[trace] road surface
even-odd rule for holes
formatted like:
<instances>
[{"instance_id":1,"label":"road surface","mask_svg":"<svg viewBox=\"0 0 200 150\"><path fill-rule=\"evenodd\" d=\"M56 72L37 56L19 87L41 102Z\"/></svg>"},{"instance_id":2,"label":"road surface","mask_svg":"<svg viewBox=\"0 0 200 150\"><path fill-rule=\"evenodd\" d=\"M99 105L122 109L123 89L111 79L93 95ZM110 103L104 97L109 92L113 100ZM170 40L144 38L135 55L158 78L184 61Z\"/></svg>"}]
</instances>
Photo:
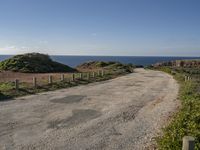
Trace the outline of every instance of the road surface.
<instances>
[{"instance_id":1,"label":"road surface","mask_svg":"<svg viewBox=\"0 0 200 150\"><path fill-rule=\"evenodd\" d=\"M0 149L3 150L47 150L91 150L95 149L99 150L104 149L110 150L114 149L119 150L125 149L129 150L139 150L148 149L154 142L154 137L160 134L161 128L165 125L169 118L176 110L179 105L179 101L177 99L177 95L179 87L175 80L169 75L162 72L142 69L136 69L135 73L120 77L107 81L65 89L17 98L15 100L0 102Z\"/></svg>"}]
</instances>

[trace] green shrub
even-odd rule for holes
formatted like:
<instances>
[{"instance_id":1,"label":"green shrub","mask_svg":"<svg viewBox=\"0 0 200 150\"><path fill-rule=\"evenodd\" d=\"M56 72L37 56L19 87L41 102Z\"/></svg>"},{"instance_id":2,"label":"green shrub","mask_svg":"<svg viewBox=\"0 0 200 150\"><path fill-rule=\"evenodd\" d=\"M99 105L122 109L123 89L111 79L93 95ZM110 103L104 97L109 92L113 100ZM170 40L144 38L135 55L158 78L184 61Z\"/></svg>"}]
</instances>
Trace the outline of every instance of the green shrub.
<instances>
[{"instance_id":1,"label":"green shrub","mask_svg":"<svg viewBox=\"0 0 200 150\"><path fill-rule=\"evenodd\" d=\"M4 82L6 83L0 83L0 91L6 91L10 90L14 88L14 83L8 82Z\"/></svg>"},{"instance_id":2,"label":"green shrub","mask_svg":"<svg viewBox=\"0 0 200 150\"><path fill-rule=\"evenodd\" d=\"M58 72L72 72L76 71L76 70L66 65L53 61L48 55L37 53L30 53L22 55L17 55L9 59L0 62L0 70L7 70L20 72L33 73L39 73Z\"/></svg>"},{"instance_id":3,"label":"green shrub","mask_svg":"<svg viewBox=\"0 0 200 150\"><path fill-rule=\"evenodd\" d=\"M133 71L131 70L136 67L131 64L123 64L119 62L115 62L111 61L110 62L96 61L89 61L91 62L87 62L82 64L76 67L79 69L104 69L111 71L118 71L125 72L129 73Z\"/></svg>"}]
</instances>

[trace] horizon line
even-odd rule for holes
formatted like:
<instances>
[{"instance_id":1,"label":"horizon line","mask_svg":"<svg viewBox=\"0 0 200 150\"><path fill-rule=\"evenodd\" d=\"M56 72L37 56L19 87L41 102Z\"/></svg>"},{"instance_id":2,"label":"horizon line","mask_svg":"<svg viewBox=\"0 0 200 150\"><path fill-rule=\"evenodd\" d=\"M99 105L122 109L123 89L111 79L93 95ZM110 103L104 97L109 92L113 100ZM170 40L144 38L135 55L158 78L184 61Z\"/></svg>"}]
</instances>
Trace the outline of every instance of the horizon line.
<instances>
[{"instance_id":1,"label":"horizon line","mask_svg":"<svg viewBox=\"0 0 200 150\"><path fill-rule=\"evenodd\" d=\"M52 54L42 53L40 54L45 54L51 56L78 56L82 57L80 56L87 57L87 56L94 57L189 57L193 58L192 57L196 58L200 58L200 56L183 56L177 55L179 56L175 55L174 56L172 55L166 55L168 56L160 55L80 55L64 54ZM0 54L0 56L8 56L21 55L26 54L28 53L23 53L21 54ZM31 52L29 53L33 53L35 52ZM36 53L38 53L37 51Z\"/></svg>"}]
</instances>

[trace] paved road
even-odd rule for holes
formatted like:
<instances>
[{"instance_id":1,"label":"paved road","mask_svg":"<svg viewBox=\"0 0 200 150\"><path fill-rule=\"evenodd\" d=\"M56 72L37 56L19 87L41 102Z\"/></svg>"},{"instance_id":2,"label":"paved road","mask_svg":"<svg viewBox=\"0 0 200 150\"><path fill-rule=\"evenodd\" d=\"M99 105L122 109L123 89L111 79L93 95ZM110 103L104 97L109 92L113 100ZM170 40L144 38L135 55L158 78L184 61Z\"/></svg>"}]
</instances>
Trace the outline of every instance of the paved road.
<instances>
[{"instance_id":1,"label":"paved road","mask_svg":"<svg viewBox=\"0 0 200 150\"><path fill-rule=\"evenodd\" d=\"M178 86L176 82L171 76L161 72L141 69L136 69L136 73L131 74L108 81L97 83L50 92L18 98L12 101L0 102L0 149L17 150L17 149L28 150L34 149L44 150L46 149L51 150L56 149L67 150L106 149L110 150L115 149L121 150L122 149L139 150L145 149L154 143L153 138L160 133L160 129L165 124L169 117L178 107L179 103L176 99L178 91Z\"/></svg>"}]
</instances>

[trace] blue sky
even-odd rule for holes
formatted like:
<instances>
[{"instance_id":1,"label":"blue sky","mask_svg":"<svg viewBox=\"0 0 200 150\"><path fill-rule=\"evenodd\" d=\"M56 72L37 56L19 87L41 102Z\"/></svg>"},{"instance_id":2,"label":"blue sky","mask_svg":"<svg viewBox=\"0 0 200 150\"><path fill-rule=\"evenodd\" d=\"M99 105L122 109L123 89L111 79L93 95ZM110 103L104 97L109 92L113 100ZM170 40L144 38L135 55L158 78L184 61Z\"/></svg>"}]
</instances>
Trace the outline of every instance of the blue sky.
<instances>
[{"instance_id":1,"label":"blue sky","mask_svg":"<svg viewBox=\"0 0 200 150\"><path fill-rule=\"evenodd\" d=\"M16 54L28 52L39 52L51 54L80 55L104 55L149 56L200 56L200 0L0 0L0 54Z\"/></svg>"}]
</instances>

